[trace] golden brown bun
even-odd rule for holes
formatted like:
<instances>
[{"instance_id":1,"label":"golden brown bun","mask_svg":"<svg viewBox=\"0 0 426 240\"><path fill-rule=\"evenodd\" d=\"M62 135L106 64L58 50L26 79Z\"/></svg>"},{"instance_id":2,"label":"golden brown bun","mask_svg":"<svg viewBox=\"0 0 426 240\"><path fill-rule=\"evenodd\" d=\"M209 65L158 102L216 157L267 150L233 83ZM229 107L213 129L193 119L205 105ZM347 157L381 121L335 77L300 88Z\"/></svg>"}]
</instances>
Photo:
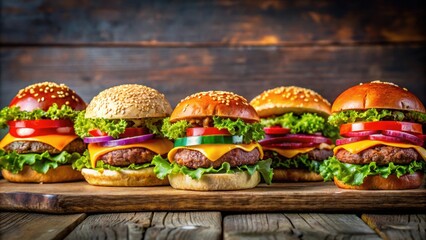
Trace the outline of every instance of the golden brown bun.
<instances>
[{"instance_id":1,"label":"golden brown bun","mask_svg":"<svg viewBox=\"0 0 426 240\"><path fill-rule=\"evenodd\" d=\"M412 111L425 112L425 108L421 101L413 94L406 89L399 87L395 84L377 81L353 86L342 93L337 97L332 106L332 112L338 112L343 110L358 109L367 109L371 108L384 109L391 109Z\"/></svg>"},{"instance_id":2,"label":"golden brown bun","mask_svg":"<svg viewBox=\"0 0 426 240\"><path fill-rule=\"evenodd\" d=\"M163 94L154 89L142 85L132 84L126 84L112 87L101 92L96 96L92 100L87 107L85 115L86 118L96 118L119 119L133 119L161 117L165 117L169 116L172 110L170 104Z\"/></svg>"},{"instance_id":3,"label":"golden brown bun","mask_svg":"<svg viewBox=\"0 0 426 240\"><path fill-rule=\"evenodd\" d=\"M318 174L314 172L310 171L306 169L273 169L274 174L273 177L273 182L306 182L319 181L323 181L324 179Z\"/></svg>"},{"instance_id":4,"label":"golden brown bun","mask_svg":"<svg viewBox=\"0 0 426 240\"><path fill-rule=\"evenodd\" d=\"M379 175L369 176L365 178L363 183L359 186L352 186L344 183L340 181L334 176L334 183L340 188L346 189L365 190L394 190L413 189L418 188L422 185L424 177L424 172L416 172L412 174L408 174L404 175L399 178L394 174L388 176L388 178L384 178Z\"/></svg>"},{"instance_id":5,"label":"golden brown bun","mask_svg":"<svg viewBox=\"0 0 426 240\"><path fill-rule=\"evenodd\" d=\"M309 89L292 86L288 86L286 87L279 87L262 92L262 93L254 98L250 103L258 113L261 118L277 115L281 115L289 112L293 112L299 114L309 112L318 114L322 116L327 117L331 112L331 106L329 102L319 94Z\"/></svg>"},{"instance_id":6,"label":"golden brown bun","mask_svg":"<svg viewBox=\"0 0 426 240\"><path fill-rule=\"evenodd\" d=\"M2 169L2 174L5 179L11 182L28 183L26 182L47 183L55 183L77 181L84 180L84 179L80 172L72 169L71 165L63 165L53 169L49 169L46 174L39 173L33 170L29 166L25 166L21 172L14 174L6 170Z\"/></svg>"},{"instance_id":7,"label":"golden brown bun","mask_svg":"<svg viewBox=\"0 0 426 240\"><path fill-rule=\"evenodd\" d=\"M193 179L187 175L181 174L173 174L168 176L169 180L171 186L176 189L189 190L199 190L203 191L222 190L233 190L248 189L256 187L260 181L260 175L257 171L252 175L250 175L246 172L241 172L230 174L204 174L200 179L196 180Z\"/></svg>"},{"instance_id":8,"label":"golden brown bun","mask_svg":"<svg viewBox=\"0 0 426 240\"><path fill-rule=\"evenodd\" d=\"M207 92L200 92L187 97L178 104L171 115L170 120L171 122L175 122L179 120L188 119L216 116L235 119L239 118L248 122L256 122L260 120L254 108L249 104L245 98L234 93L222 91L209 91Z\"/></svg>"},{"instance_id":9,"label":"golden brown bun","mask_svg":"<svg viewBox=\"0 0 426 240\"><path fill-rule=\"evenodd\" d=\"M83 168L82 173L85 179L88 183L92 185L107 186L154 186L169 185L167 177L162 180L157 178L153 171L154 167L137 170L122 170L118 171L108 170L104 170L102 173L96 170Z\"/></svg>"}]
</instances>

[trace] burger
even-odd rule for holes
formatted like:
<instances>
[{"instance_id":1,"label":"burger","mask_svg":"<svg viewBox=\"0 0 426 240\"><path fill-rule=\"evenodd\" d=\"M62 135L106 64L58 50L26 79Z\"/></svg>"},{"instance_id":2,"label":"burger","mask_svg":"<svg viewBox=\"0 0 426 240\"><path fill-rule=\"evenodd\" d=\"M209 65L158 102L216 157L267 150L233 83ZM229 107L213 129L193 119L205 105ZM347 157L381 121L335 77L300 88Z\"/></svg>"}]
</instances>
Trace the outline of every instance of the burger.
<instances>
[{"instance_id":1,"label":"burger","mask_svg":"<svg viewBox=\"0 0 426 240\"><path fill-rule=\"evenodd\" d=\"M273 181L282 182L287 181L291 182L306 181L322 181L323 179L319 173L320 167L324 160L332 156L333 141L338 135L338 129L328 124L327 119L331 112L331 106L329 102L317 93L309 89L293 86L283 86L261 92L262 93L254 98L250 103L255 109L261 118L260 122L266 134L264 139L258 142L262 145L264 151L264 155L263 159L272 159L272 167L274 170Z\"/></svg>"},{"instance_id":2,"label":"burger","mask_svg":"<svg viewBox=\"0 0 426 240\"><path fill-rule=\"evenodd\" d=\"M417 97L406 89L389 82L374 81L369 83L361 84L349 88L337 97L332 106L332 114L329 118L329 122L340 129L340 134L343 138L337 140L333 158L327 160L322 170L324 177L328 179L334 179L334 183L340 188L365 190L376 189L386 190L419 188L422 184L425 170L426 151L424 147L424 138L422 127L426 122L425 107Z\"/></svg>"},{"instance_id":3,"label":"burger","mask_svg":"<svg viewBox=\"0 0 426 240\"><path fill-rule=\"evenodd\" d=\"M153 162L156 166L154 170L159 178L168 177L171 186L176 189L199 190L230 190L254 188L261 180L261 175L266 183L271 183L272 173L269 160L260 160L263 156L262 148L256 141L262 139L264 134L259 123L259 118L255 110L248 103L246 99L234 93L222 91L208 91L194 94L183 99L176 107L169 118L165 119L162 129L165 135L174 140L174 148L168 153L167 158L155 157Z\"/></svg>"},{"instance_id":4,"label":"burger","mask_svg":"<svg viewBox=\"0 0 426 240\"><path fill-rule=\"evenodd\" d=\"M78 159L87 147L74 131L73 123L79 112L86 108L86 103L72 90L63 84L58 84L51 82L44 82L31 85L19 91L17 95L13 98L8 107L4 107L0 112L0 125L2 129L9 127L8 133L0 142L0 166L4 178L11 182L38 182L42 183L63 182L83 180L81 173L72 169L71 164Z\"/></svg>"},{"instance_id":5,"label":"burger","mask_svg":"<svg viewBox=\"0 0 426 240\"><path fill-rule=\"evenodd\" d=\"M151 162L154 156L167 154L173 145L171 141L162 137L161 127L163 118L169 116L172 110L170 105L165 96L156 90L142 85L131 84L112 87L101 92L91 100L86 110L81 112L77 117L75 125L76 132L88 145L88 151L73 164L74 168L80 170L88 183L93 185L110 186L145 186L168 185L167 179L162 180L157 178L153 171L153 166Z\"/></svg>"}]
</instances>

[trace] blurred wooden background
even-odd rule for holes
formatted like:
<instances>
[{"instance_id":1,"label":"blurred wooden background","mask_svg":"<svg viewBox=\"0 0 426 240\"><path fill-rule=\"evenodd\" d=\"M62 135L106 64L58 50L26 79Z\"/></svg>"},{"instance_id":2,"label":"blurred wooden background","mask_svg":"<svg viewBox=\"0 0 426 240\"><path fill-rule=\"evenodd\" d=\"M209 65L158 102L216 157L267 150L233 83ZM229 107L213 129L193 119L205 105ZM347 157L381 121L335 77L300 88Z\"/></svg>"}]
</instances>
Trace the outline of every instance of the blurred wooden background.
<instances>
[{"instance_id":1,"label":"blurred wooden background","mask_svg":"<svg viewBox=\"0 0 426 240\"><path fill-rule=\"evenodd\" d=\"M346 87L377 79L394 82L414 92L425 104L426 100L425 49L426 38L425 23L425 11L420 1L373 1L305 1L129 1L76 0L72 1L38 0L1 0L1 52L0 107L6 106L19 89L36 82L53 81L66 84L78 92L88 102L100 91L114 85L129 83L143 84L157 89L165 94L173 106L181 99L192 93L204 90L230 90L242 95L249 100L266 89L284 85L296 85L313 89L332 102Z\"/></svg>"}]
</instances>

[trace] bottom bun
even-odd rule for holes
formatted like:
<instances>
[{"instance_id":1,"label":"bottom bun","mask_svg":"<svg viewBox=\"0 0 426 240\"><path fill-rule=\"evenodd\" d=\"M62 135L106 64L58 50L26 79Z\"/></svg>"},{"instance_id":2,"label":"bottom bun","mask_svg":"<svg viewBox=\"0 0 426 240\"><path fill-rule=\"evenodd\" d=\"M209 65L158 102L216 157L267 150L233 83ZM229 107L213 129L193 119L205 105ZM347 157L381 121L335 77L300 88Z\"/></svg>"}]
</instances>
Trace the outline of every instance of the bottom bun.
<instances>
[{"instance_id":1,"label":"bottom bun","mask_svg":"<svg viewBox=\"0 0 426 240\"><path fill-rule=\"evenodd\" d=\"M321 175L306 169L296 169L292 168L294 169L273 169L274 174L273 177L273 182L303 182L318 181L322 181L324 180L322 176Z\"/></svg>"},{"instance_id":2,"label":"bottom bun","mask_svg":"<svg viewBox=\"0 0 426 240\"><path fill-rule=\"evenodd\" d=\"M253 188L257 186L261 180L260 175L257 170L252 176L246 172L239 172L231 174L205 174L199 179L192 179L190 176L179 173L180 174L175 174L169 175L169 180L172 187L176 189L189 190L201 190L205 191L218 190L236 190Z\"/></svg>"},{"instance_id":3,"label":"bottom bun","mask_svg":"<svg viewBox=\"0 0 426 240\"><path fill-rule=\"evenodd\" d=\"M334 183L340 188L346 189L365 190L394 190L413 189L418 188L422 185L424 177L424 172L416 172L412 174L408 174L404 175L399 178L394 174L388 176L388 178L384 178L379 175L367 176L364 180L363 184L358 186L354 186L346 184L334 177Z\"/></svg>"},{"instance_id":4,"label":"bottom bun","mask_svg":"<svg viewBox=\"0 0 426 240\"><path fill-rule=\"evenodd\" d=\"M45 174L39 173L34 170L29 166L24 166L23 170L16 174L6 170L2 170L3 177L7 180L11 182L16 182L23 183L27 182L46 183L52 183L67 182L84 180L84 178L79 171L72 169L71 165L63 165L53 169L49 169Z\"/></svg>"},{"instance_id":5,"label":"bottom bun","mask_svg":"<svg viewBox=\"0 0 426 240\"><path fill-rule=\"evenodd\" d=\"M153 167L137 170L121 170L117 171L109 170L104 170L102 173L96 170L84 168L82 169L82 173L85 179L88 183L92 185L105 186L154 186L169 185L168 179L166 178L162 180L157 178L155 173L153 171Z\"/></svg>"}]
</instances>

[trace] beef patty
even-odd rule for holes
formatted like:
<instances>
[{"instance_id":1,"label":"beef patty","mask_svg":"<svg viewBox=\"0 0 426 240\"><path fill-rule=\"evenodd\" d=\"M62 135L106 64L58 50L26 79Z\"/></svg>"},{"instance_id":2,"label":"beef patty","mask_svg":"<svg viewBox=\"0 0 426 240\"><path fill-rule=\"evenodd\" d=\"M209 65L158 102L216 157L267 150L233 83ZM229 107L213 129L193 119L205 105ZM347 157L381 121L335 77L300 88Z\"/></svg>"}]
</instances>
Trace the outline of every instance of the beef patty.
<instances>
[{"instance_id":1,"label":"beef patty","mask_svg":"<svg viewBox=\"0 0 426 240\"><path fill-rule=\"evenodd\" d=\"M31 153L42 153L46 151L47 151L51 154L59 154L61 151L48 144L40 142L34 141L15 141L5 146L4 148L7 152L14 151L15 151L20 154ZM62 151L65 151L70 153L75 152L77 152L81 154L86 150L86 144L84 144L83 140L79 138L77 138L66 146Z\"/></svg>"},{"instance_id":2,"label":"beef patty","mask_svg":"<svg viewBox=\"0 0 426 240\"><path fill-rule=\"evenodd\" d=\"M356 164L368 164L371 162L375 162L379 165L384 165L388 164L392 162L396 164L408 164L412 161L421 160L420 154L415 150L411 148L402 148L380 145L382 146L377 146L362 151L356 154L351 153L341 148L336 154L336 158L345 163Z\"/></svg>"},{"instance_id":3,"label":"beef patty","mask_svg":"<svg viewBox=\"0 0 426 240\"><path fill-rule=\"evenodd\" d=\"M147 163L151 162L154 156L158 154L145 148L128 148L130 149L125 149L115 150L107 153L101 156L100 156L99 160L102 160L103 162L113 166L127 166L133 163L136 164L140 164Z\"/></svg>"}]
</instances>

